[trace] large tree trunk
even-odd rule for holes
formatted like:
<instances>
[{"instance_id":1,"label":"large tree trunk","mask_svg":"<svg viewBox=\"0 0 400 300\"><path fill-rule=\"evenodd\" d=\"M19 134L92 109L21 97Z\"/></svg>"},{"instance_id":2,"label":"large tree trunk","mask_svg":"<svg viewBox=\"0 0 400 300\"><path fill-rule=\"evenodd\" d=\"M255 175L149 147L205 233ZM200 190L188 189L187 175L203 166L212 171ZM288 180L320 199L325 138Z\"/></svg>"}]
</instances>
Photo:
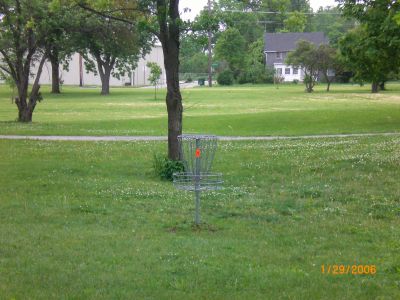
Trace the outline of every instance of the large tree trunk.
<instances>
[{"instance_id":1,"label":"large tree trunk","mask_svg":"<svg viewBox=\"0 0 400 300\"><path fill-rule=\"evenodd\" d=\"M101 77L102 86L101 91L101 95L109 95L110 86L109 81L110 83L110 78L111 70L105 70L104 74Z\"/></svg>"},{"instance_id":2,"label":"large tree trunk","mask_svg":"<svg viewBox=\"0 0 400 300\"><path fill-rule=\"evenodd\" d=\"M328 75L327 73L328 71L324 72L323 71L325 79L327 83L327 86L326 91L328 92L330 91L330 87L331 83L332 80L330 80Z\"/></svg>"},{"instance_id":3,"label":"large tree trunk","mask_svg":"<svg viewBox=\"0 0 400 300\"><path fill-rule=\"evenodd\" d=\"M175 54L166 57L165 63L167 82L167 93L166 100L168 116L168 157L173 160L178 160L180 159L179 155L180 151L179 150L178 135L182 135L182 114L183 110L181 93L180 93L178 65L179 65L178 56L176 53L177 49L174 50Z\"/></svg>"},{"instance_id":4,"label":"large tree trunk","mask_svg":"<svg viewBox=\"0 0 400 300\"><path fill-rule=\"evenodd\" d=\"M15 104L17 105L18 111L18 122L24 122L24 123L32 121L32 117L33 111L30 110L27 104L27 87L25 88L22 83L21 83L18 88L18 97L15 98Z\"/></svg>"},{"instance_id":5,"label":"large tree trunk","mask_svg":"<svg viewBox=\"0 0 400 300\"><path fill-rule=\"evenodd\" d=\"M25 74L21 77L22 81L18 83L18 92L19 96L14 100L18 108L18 122L32 122L32 118L33 112L36 106L37 102L41 100L41 96L39 92L40 88L39 82L45 60L48 58L44 54L39 65L35 80L32 86L31 92L29 96L29 102L28 99L28 90L29 72Z\"/></svg>"},{"instance_id":6,"label":"large tree trunk","mask_svg":"<svg viewBox=\"0 0 400 300\"><path fill-rule=\"evenodd\" d=\"M109 56L105 57L103 61L102 57L98 53L94 53L97 62L97 66L102 84L101 95L109 95L110 85L109 83L110 81L111 72L114 66L116 59Z\"/></svg>"},{"instance_id":7,"label":"large tree trunk","mask_svg":"<svg viewBox=\"0 0 400 300\"><path fill-rule=\"evenodd\" d=\"M182 97L180 92L179 77L179 60L180 40L179 0L172 0L168 1L162 0L157 0L158 21L160 28L160 32L158 36L163 48L164 58L164 64L166 72L167 82L167 90L166 101L168 116L168 157L172 160L180 160L180 155L178 139L178 135L182 134L182 114L183 110L182 103ZM168 10L168 17L166 16L165 11Z\"/></svg>"},{"instance_id":8,"label":"large tree trunk","mask_svg":"<svg viewBox=\"0 0 400 300\"><path fill-rule=\"evenodd\" d=\"M312 93L313 91L313 86L311 78L310 81L306 82L306 90L308 93Z\"/></svg>"},{"instance_id":9,"label":"large tree trunk","mask_svg":"<svg viewBox=\"0 0 400 300\"><path fill-rule=\"evenodd\" d=\"M52 68L52 89L51 93L58 94L60 93L60 87L59 68L59 61L58 52L57 50L53 50L52 54L50 56L50 60Z\"/></svg>"},{"instance_id":10,"label":"large tree trunk","mask_svg":"<svg viewBox=\"0 0 400 300\"><path fill-rule=\"evenodd\" d=\"M377 93L379 89L379 85L378 82L372 82L371 88L371 92L373 93Z\"/></svg>"}]
</instances>

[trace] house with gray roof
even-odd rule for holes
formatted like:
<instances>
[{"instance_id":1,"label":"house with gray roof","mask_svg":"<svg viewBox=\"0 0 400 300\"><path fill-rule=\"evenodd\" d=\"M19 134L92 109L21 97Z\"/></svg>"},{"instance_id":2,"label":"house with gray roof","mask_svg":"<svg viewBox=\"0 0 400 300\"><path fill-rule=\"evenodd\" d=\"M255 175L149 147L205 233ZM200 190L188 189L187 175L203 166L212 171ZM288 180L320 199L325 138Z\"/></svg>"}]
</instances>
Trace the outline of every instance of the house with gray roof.
<instances>
[{"instance_id":1,"label":"house with gray roof","mask_svg":"<svg viewBox=\"0 0 400 300\"><path fill-rule=\"evenodd\" d=\"M273 67L275 70L275 74L284 78L284 81L290 81L297 80L302 81L304 77L304 72L300 69L289 66L285 64L285 60L289 52L295 50L298 41L305 40L315 44L317 46L328 43L328 40L323 32L304 32L302 33L265 33L264 40L265 42L264 49L266 65Z\"/></svg>"}]
</instances>

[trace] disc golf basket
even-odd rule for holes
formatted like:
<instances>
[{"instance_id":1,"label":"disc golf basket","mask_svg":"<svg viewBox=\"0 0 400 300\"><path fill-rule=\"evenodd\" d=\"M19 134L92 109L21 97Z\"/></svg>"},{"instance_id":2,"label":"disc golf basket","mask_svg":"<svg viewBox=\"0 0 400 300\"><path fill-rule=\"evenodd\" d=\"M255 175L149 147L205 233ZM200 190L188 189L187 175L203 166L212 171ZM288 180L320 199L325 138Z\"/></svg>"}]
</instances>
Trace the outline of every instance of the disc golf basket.
<instances>
[{"instance_id":1,"label":"disc golf basket","mask_svg":"<svg viewBox=\"0 0 400 300\"><path fill-rule=\"evenodd\" d=\"M211 173L211 169L217 145L217 137L213 135L180 135L178 138L180 149L180 153L184 166L184 172L174 173L173 178L174 186L178 189L188 191L194 191L195 195L195 224L200 225L200 193L202 192L216 190L220 189L223 182L222 177L222 173Z\"/></svg>"}]
</instances>

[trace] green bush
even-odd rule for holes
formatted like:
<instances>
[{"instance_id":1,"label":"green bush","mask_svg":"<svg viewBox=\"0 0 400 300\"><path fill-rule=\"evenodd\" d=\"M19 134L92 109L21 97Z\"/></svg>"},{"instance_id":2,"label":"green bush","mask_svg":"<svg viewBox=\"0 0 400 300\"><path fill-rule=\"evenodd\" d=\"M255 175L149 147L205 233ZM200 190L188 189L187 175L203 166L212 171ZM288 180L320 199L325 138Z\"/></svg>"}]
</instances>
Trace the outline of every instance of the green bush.
<instances>
[{"instance_id":1,"label":"green bush","mask_svg":"<svg viewBox=\"0 0 400 300\"><path fill-rule=\"evenodd\" d=\"M247 66L246 69L241 72L238 78L238 83L240 84L251 83L255 84L266 83L272 83L274 82L274 78L275 70L269 66L259 65L255 66Z\"/></svg>"},{"instance_id":2,"label":"green bush","mask_svg":"<svg viewBox=\"0 0 400 300\"><path fill-rule=\"evenodd\" d=\"M233 73L231 70L227 69L218 74L217 79L218 84L223 85L232 85L233 83Z\"/></svg>"},{"instance_id":3,"label":"green bush","mask_svg":"<svg viewBox=\"0 0 400 300\"><path fill-rule=\"evenodd\" d=\"M154 154L153 161L153 168L155 175L161 178L161 179L168 180L172 181L174 172L182 172L184 171L184 167L182 162L181 161L177 161L171 160L167 157L163 155L159 154Z\"/></svg>"}]
</instances>

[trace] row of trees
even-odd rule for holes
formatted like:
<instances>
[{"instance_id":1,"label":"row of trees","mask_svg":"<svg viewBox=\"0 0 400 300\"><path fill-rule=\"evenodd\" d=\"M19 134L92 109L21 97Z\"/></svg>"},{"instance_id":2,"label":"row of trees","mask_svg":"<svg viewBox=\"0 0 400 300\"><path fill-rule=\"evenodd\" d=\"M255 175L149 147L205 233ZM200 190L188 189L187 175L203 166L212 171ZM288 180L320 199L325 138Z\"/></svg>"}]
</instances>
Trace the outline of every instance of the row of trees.
<instances>
[{"instance_id":1,"label":"row of trees","mask_svg":"<svg viewBox=\"0 0 400 300\"><path fill-rule=\"evenodd\" d=\"M10 78L14 81L18 91L18 95L15 99L19 113L18 120L22 122L30 122L37 102L41 100L39 80L45 60L51 61L52 71L52 93L60 93L59 65L63 62L67 62L73 53L78 52L84 57L87 69L99 74L102 82L101 94L106 96L109 92L109 85L110 75L120 76L134 69L140 56L148 51L152 41L151 36L148 32L142 31L136 26L96 14L84 8L88 3L68 1L44 0L8 0L0 2L0 13L3 17L0 22L0 48L1 58L0 65L2 78ZM28 92L30 78L34 69L37 69L32 87ZM106 4L110 10L113 6L112 1ZM92 2L93 6L98 2Z\"/></svg>"},{"instance_id":2,"label":"row of trees","mask_svg":"<svg viewBox=\"0 0 400 300\"><path fill-rule=\"evenodd\" d=\"M170 159L177 160L179 156L177 136L182 133L182 100L179 84L179 66L180 36L182 24L179 13L179 0L132 0L126 1L112 0L108 1L96 0L0 0L0 68L3 78L9 79L15 83L18 93L15 102L18 108L18 122L31 122L36 103L42 100L39 81L43 66L46 60L50 60L53 66L53 92L59 92L58 66L60 62L66 61L71 53L79 52L87 58L89 68L97 69L102 81L102 94L108 94L108 82L111 72L115 75L121 74L133 68L140 55L147 52L155 36L161 42L164 54L164 65L166 70L167 88L166 100L168 116L168 154ZM30 79L33 74L35 78L29 87ZM36 74L32 73L36 64Z\"/></svg>"},{"instance_id":3,"label":"row of trees","mask_svg":"<svg viewBox=\"0 0 400 300\"><path fill-rule=\"evenodd\" d=\"M207 52L208 32L212 32L213 55L214 69L218 72L223 71L227 66L231 70L237 82L244 83L249 82L254 83L273 82L273 72L265 67L263 51L264 47L263 32L288 32L323 31L331 41L332 45L336 45L338 40L348 29L354 27L354 21L343 18L337 8L325 7L313 12L307 0L289 0L279 1L263 0L251 1L219 0L212 2L212 10L210 14L207 6L194 21L190 31L186 32L182 44L182 52L181 59L182 63L181 72L186 73L207 73Z\"/></svg>"},{"instance_id":4,"label":"row of trees","mask_svg":"<svg viewBox=\"0 0 400 300\"><path fill-rule=\"evenodd\" d=\"M386 81L397 77L399 73L400 45L400 14L399 10L400 2L389 0L367 0L363 1L339 0L339 6L322 8L313 13L307 0L292 1L288 0L282 1L261 0L251 1L219 0L213 1L213 10L211 15L206 7L196 19L191 30L186 35L182 47L182 72L207 72L207 33L212 32L214 49L213 60L217 72L229 69L235 80L240 83L253 82L251 83L273 82L273 73L265 67L263 51L264 47L263 32L288 32L323 31L330 41L329 46L315 47L302 42L296 51L288 59L287 63L305 68L306 76L306 90L311 92L318 72L328 84L328 91L332 76L327 75L327 66L338 75L339 80L348 80L350 75L355 82L372 82L372 93L383 88Z\"/></svg>"},{"instance_id":5,"label":"row of trees","mask_svg":"<svg viewBox=\"0 0 400 300\"><path fill-rule=\"evenodd\" d=\"M400 3L396 1L385 0L357 2L350 0L340 1L340 9L345 16L357 19L360 25L348 31L339 39L331 44L337 48L326 45L316 46L301 40L294 52L290 53L286 61L289 65L300 66L305 72L306 91L311 92L318 74L322 73L328 83L328 91L330 86L329 70L339 73L345 70L351 71L354 80L360 83L371 82L371 92L375 93L385 88L385 82L391 79L398 79L400 72L400 26L399 22L400 8Z\"/></svg>"}]
</instances>

